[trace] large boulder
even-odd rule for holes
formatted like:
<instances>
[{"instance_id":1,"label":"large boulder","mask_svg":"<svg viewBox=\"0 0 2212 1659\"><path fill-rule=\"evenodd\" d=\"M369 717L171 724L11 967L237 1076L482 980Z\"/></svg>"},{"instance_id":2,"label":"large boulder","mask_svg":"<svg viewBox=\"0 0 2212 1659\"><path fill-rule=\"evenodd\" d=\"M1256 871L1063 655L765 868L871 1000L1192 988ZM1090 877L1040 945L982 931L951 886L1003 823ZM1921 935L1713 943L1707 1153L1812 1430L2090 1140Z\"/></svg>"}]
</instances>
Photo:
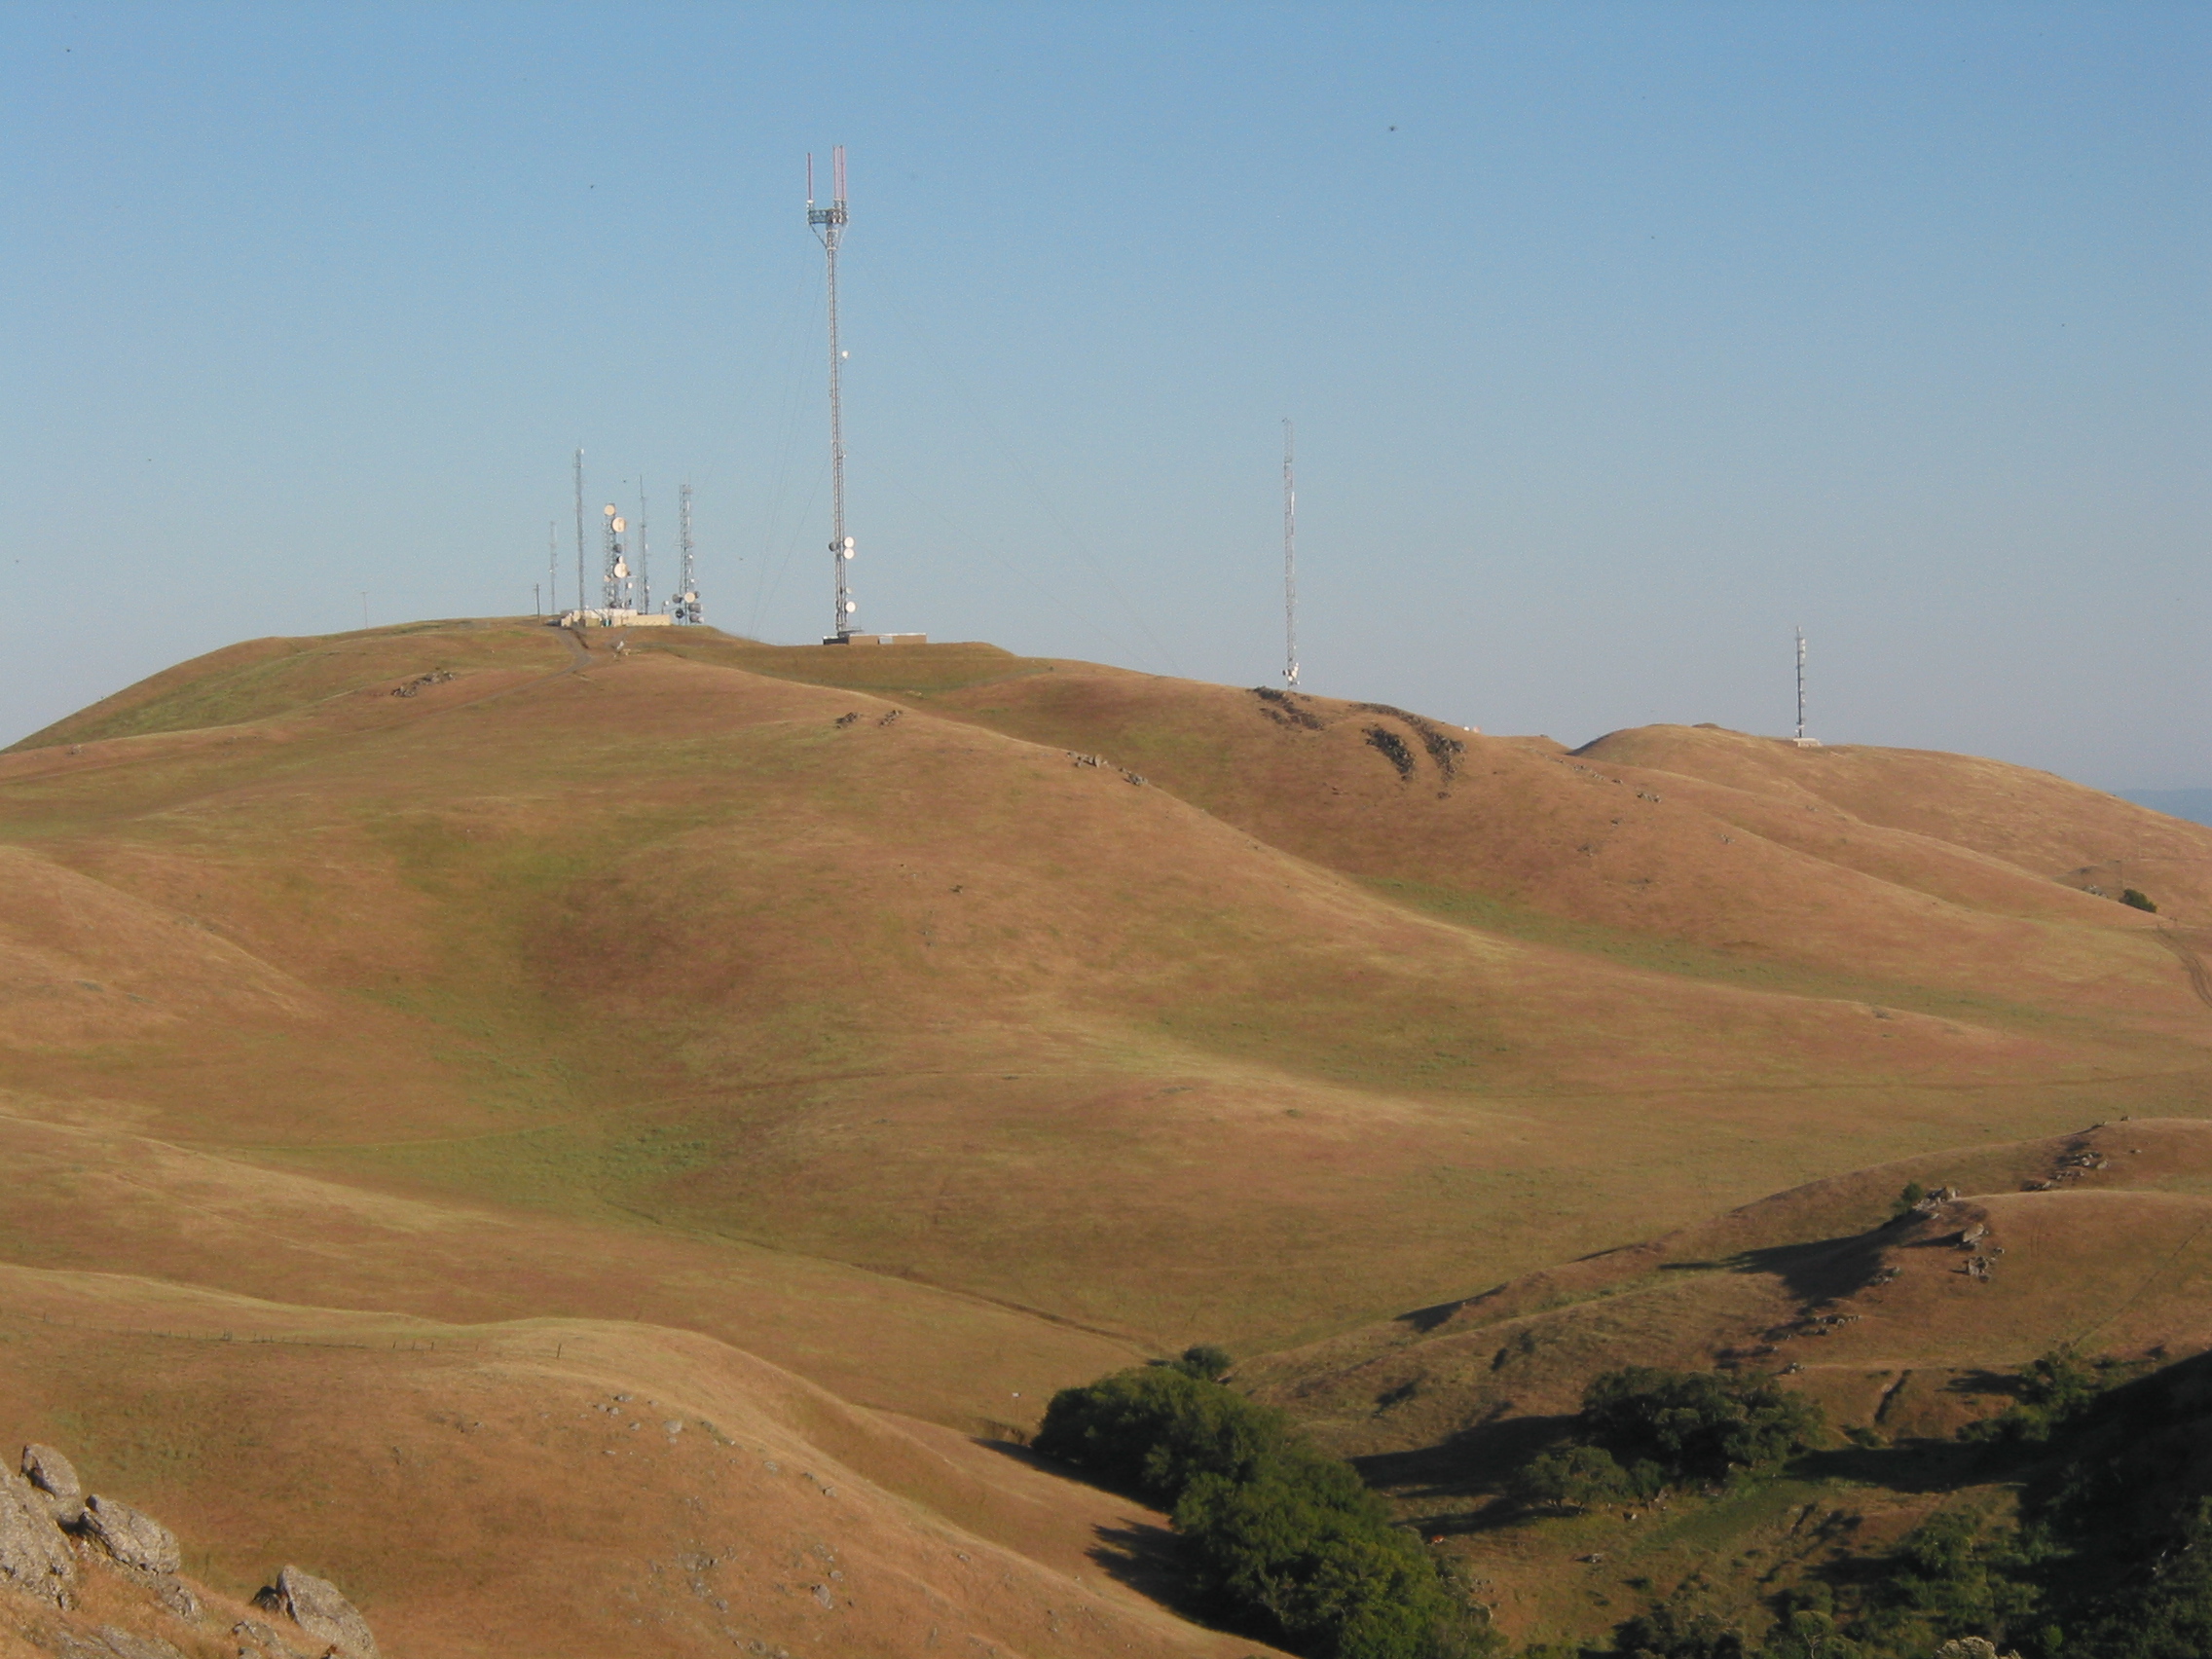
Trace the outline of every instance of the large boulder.
<instances>
[{"instance_id":1,"label":"large boulder","mask_svg":"<svg viewBox=\"0 0 2212 1659\"><path fill-rule=\"evenodd\" d=\"M67 1541L38 1493L22 1478L0 1467L0 1579L64 1608L71 1604L70 1587L75 1575L75 1562Z\"/></svg>"},{"instance_id":2,"label":"large boulder","mask_svg":"<svg viewBox=\"0 0 2212 1659\"><path fill-rule=\"evenodd\" d=\"M314 1642L327 1644L344 1659L379 1659L376 1642L364 1618L332 1583L286 1565L273 1586L263 1588L253 1600L258 1607L289 1616Z\"/></svg>"},{"instance_id":3,"label":"large boulder","mask_svg":"<svg viewBox=\"0 0 2212 1659\"><path fill-rule=\"evenodd\" d=\"M42 1496L48 1510L61 1527L73 1529L80 1523L84 1511L83 1491L72 1465L58 1451L37 1444L24 1446L20 1460L22 1473Z\"/></svg>"},{"instance_id":4,"label":"large boulder","mask_svg":"<svg viewBox=\"0 0 2212 1659\"><path fill-rule=\"evenodd\" d=\"M181 1567L181 1553L175 1537L157 1521L126 1505L95 1493L86 1496L80 1530L122 1566L156 1574L175 1574Z\"/></svg>"}]
</instances>

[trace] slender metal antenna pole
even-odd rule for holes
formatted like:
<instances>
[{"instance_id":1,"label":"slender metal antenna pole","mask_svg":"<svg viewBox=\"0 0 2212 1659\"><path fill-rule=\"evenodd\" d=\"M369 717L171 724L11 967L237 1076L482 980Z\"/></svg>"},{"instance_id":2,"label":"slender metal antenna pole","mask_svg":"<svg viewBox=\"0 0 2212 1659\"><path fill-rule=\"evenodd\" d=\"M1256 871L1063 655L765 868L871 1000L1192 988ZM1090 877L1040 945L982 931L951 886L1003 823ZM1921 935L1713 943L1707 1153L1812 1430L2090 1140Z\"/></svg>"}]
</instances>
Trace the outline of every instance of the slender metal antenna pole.
<instances>
[{"instance_id":1,"label":"slender metal antenna pole","mask_svg":"<svg viewBox=\"0 0 2212 1659\"><path fill-rule=\"evenodd\" d=\"M583 479L583 450L579 445L574 454L574 492L577 610L588 608L586 594L586 567Z\"/></svg>"},{"instance_id":2,"label":"slender metal antenna pole","mask_svg":"<svg viewBox=\"0 0 2212 1659\"><path fill-rule=\"evenodd\" d=\"M832 198L828 207L817 207L814 201L812 156L808 157L808 221L825 248L826 260L832 504L832 535L830 545L834 565L834 635L842 639L856 627L857 603L852 596L848 571L854 548L845 529L844 487L844 452L841 436L841 354L838 342L837 252L847 221L845 150L840 144L832 152Z\"/></svg>"},{"instance_id":3,"label":"slender metal antenna pole","mask_svg":"<svg viewBox=\"0 0 2212 1659\"><path fill-rule=\"evenodd\" d=\"M548 520L548 572L545 590L546 602L553 611L558 611L557 582L558 566L557 520Z\"/></svg>"},{"instance_id":4,"label":"slender metal antenna pole","mask_svg":"<svg viewBox=\"0 0 2212 1659\"><path fill-rule=\"evenodd\" d=\"M1803 630L1800 626L1796 631L1796 691L1797 713L1795 737L1801 744L1806 737L1805 695L1806 642Z\"/></svg>"},{"instance_id":5,"label":"slender metal antenna pole","mask_svg":"<svg viewBox=\"0 0 2212 1659\"><path fill-rule=\"evenodd\" d=\"M651 608L649 574L649 547L646 529L646 513L647 499L645 482L641 476L640 497L640 511L637 523L636 544L639 552L638 594L634 607L641 613L650 612Z\"/></svg>"},{"instance_id":6,"label":"slender metal antenna pole","mask_svg":"<svg viewBox=\"0 0 2212 1659\"><path fill-rule=\"evenodd\" d=\"M1295 558L1296 509L1294 428L1290 418L1283 421L1284 434L1283 485L1283 524L1286 665L1283 678L1289 687L1296 688L1299 677L1296 620L1297 598Z\"/></svg>"},{"instance_id":7,"label":"slender metal antenna pole","mask_svg":"<svg viewBox=\"0 0 2212 1659\"><path fill-rule=\"evenodd\" d=\"M679 624L698 624L703 620L696 586L694 545L692 528L692 486L686 481L680 490L679 544L681 564L680 586L673 608L674 617Z\"/></svg>"}]
</instances>

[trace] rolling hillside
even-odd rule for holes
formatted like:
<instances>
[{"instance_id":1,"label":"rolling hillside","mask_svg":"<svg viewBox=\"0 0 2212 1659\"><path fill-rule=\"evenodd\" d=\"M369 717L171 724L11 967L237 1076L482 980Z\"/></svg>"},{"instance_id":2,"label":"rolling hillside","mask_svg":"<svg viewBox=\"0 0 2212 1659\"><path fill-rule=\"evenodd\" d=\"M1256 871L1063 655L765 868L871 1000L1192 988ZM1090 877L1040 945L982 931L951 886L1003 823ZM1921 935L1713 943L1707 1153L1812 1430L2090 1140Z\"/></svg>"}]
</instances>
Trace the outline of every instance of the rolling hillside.
<instances>
[{"instance_id":1,"label":"rolling hillside","mask_svg":"<svg viewBox=\"0 0 2212 1659\"><path fill-rule=\"evenodd\" d=\"M2025 1169L2087 1121L2158 1118L2177 1148L2212 1111L2212 832L2023 769L1959 757L1789 746L1699 728L1619 733L1573 755L1545 740L1481 737L1401 710L1200 684L967 646L769 647L697 629L611 645L515 621L459 621L232 647L132 686L0 755L0 1128L13 1177L0 1248L22 1301L115 1296L257 1309L265 1326L382 1332L372 1409L398 1425L435 1367L400 1332L461 1330L505 1422L565 1421L586 1393L629 1391L832 1458L826 1422L869 1422L1062 1516L985 1525L945 1496L889 1483L868 1547L907 1600L881 1639L893 1652L937 1592L912 1528L964 1528L1026 1554L1021 1606L1062 1605L1102 1500L962 1438L1018 1435L1055 1387L1196 1340L1224 1341L1354 1450L1418 1454L1497 1403L1461 1390L1452 1342L1493 1321L1455 1310L1415 1344L1395 1317L1615 1249L1800 1188L1731 1249L1810 1249L1913 1169ZM1646 1271L1686 1303L1641 1329L1697 1355L1771 1325L1794 1292L1787 1275L1678 1271L1677 1243ZM412 1578L331 1523L332 1576L377 1586L419 1652L469 1651L434 1575ZM2113 1249L2091 1192L1986 1198L1992 1229ZM261 1387L218 1343L168 1378L152 1338L113 1362L189 1422L190 1389ZM19 1414L73 1412L94 1360L9 1348ZM1873 1322L1823 1351L1838 1402L1888 1384ZM355 1374L371 1342L268 1384L302 1400ZM1127 1593L1118 1610L1174 1652L1214 1641ZM2195 1225L2180 1176L2139 1218L2146 1240ZM587 1489L515 1443L547 1516ZM589 1377L540 1363L547 1320L583 1334ZM2093 893L2120 856L2157 916ZM263 1571L211 1521L218 1576ZM515 1595L559 1604L561 1571ZM1955 1363L1996 1362L1976 1336Z\"/></svg>"}]
</instances>

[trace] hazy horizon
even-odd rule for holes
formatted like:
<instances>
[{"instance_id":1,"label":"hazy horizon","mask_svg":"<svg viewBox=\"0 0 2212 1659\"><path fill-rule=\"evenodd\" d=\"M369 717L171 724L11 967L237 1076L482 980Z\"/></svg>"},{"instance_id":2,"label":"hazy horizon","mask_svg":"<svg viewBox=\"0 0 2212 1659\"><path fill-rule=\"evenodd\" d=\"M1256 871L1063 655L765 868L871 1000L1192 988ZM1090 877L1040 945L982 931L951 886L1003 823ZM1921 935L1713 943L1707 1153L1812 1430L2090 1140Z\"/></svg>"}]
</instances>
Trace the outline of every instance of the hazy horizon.
<instances>
[{"instance_id":1,"label":"hazy horizon","mask_svg":"<svg viewBox=\"0 0 2212 1659\"><path fill-rule=\"evenodd\" d=\"M695 483L707 620L776 641L819 637L829 612L820 253L803 221L803 156L847 144L854 178L843 301L859 621L1239 684L1280 676L1279 423L1298 421L1303 684L1571 743L1655 720L1788 730L1794 626L1811 637L1811 730L1821 738L1988 754L2132 794L2208 786L2200 640L2207 627L2205 88L2212 23L2194 7L1567 5L1414 8L574 10L24 12L0 21L20 88L5 115L10 343L0 441L16 482L15 588L38 618L0 707L4 742L176 661L246 637L381 623L530 609L555 522L562 582L573 583L570 451L586 447L591 510L649 489L656 588L673 569L676 484Z\"/></svg>"}]
</instances>

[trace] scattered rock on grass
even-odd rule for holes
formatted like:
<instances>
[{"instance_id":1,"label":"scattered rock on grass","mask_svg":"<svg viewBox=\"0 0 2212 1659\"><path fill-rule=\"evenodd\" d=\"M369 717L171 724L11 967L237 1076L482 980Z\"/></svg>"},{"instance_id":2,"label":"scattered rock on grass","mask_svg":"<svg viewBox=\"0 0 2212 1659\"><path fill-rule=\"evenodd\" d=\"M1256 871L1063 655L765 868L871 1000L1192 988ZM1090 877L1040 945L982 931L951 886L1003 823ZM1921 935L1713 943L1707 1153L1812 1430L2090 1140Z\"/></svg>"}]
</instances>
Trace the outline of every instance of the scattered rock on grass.
<instances>
[{"instance_id":1,"label":"scattered rock on grass","mask_svg":"<svg viewBox=\"0 0 2212 1659\"><path fill-rule=\"evenodd\" d=\"M181 1553L175 1537L161 1523L120 1502L95 1493L86 1496L81 1530L122 1566L157 1575L175 1574L181 1567Z\"/></svg>"},{"instance_id":2,"label":"scattered rock on grass","mask_svg":"<svg viewBox=\"0 0 2212 1659\"><path fill-rule=\"evenodd\" d=\"M287 1616L317 1642L327 1643L342 1659L379 1659L375 1639L362 1615L332 1583L288 1565L281 1570L275 1585L265 1587L253 1598L256 1605Z\"/></svg>"},{"instance_id":3,"label":"scattered rock on grass","mask_svg":"<svg viewBox=\"0 0 2212 1659\"><path fill-rule=\"evenodd\" d=\"M117 1659L185 1659L177 1647L163 1640L134 1633L113 1626L101 1626L97 1633L101 1641Z\"/></svg>"},{"instance_id":4,"label":"scattered rock on grass","mask_svg":"<svg viewBox=\"0 0 2212 1659\"><path fill-rule=\"evenodd\" d=\"M0 1469L0 1579L62 1607L68 1606L76 1567L68 1544L39 1494L20 1477Z\"/></svg>"},{"instance_id":5,"label":"scattered rock on grass","mask_svg":"<svg viewBox=\"0 0 2212 1659\"><path fill-rule=\"evenodd\" d=\"M57 1524L64 1528L75 1528L82 1518L84 1506L82 1487L72 1466L60 1453L49 1447L32 1444L24 1446L21 1457L22 1473L41 1495L48 1510Z\"/></svg>"}]
</instances>

